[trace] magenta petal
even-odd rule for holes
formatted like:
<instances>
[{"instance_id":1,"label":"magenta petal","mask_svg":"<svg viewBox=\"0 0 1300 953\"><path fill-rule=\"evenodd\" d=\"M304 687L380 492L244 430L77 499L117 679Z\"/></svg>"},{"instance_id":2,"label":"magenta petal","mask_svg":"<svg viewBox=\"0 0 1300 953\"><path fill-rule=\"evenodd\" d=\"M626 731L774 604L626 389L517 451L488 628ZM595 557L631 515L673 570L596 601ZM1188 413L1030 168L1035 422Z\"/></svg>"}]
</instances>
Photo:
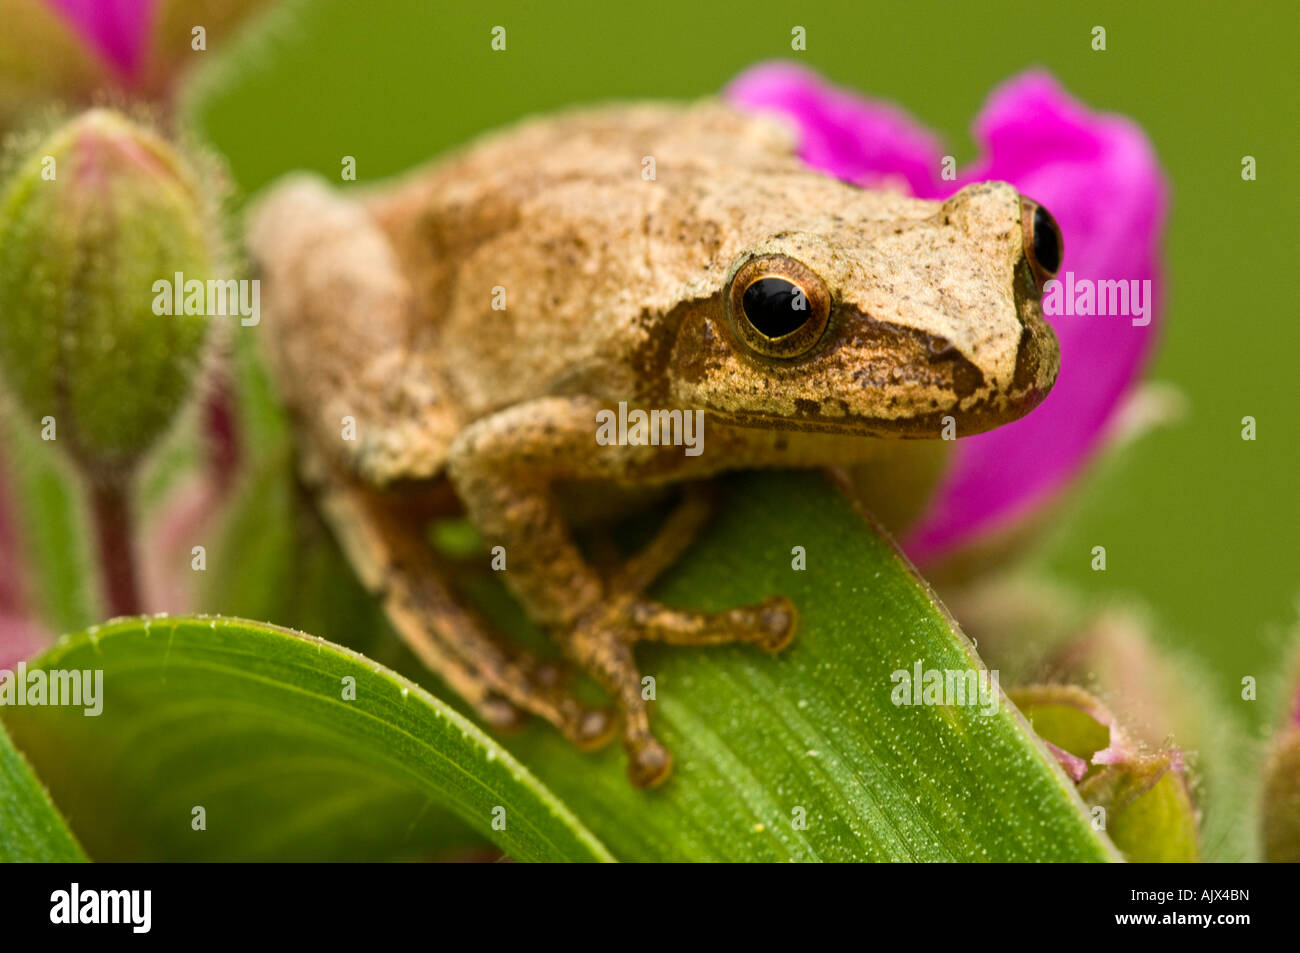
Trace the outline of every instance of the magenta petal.
<instances>
[{"instance_id":1,"label":"magenta petal","mask_svg":"<svg viewBox=\"0 0 1300 953\"><path fill-rule=\"evenodd\" d=\"M142 65L156 5L156 0L47 0L48 4L61 13L78 34L128 81L136 77Z\"/></svg>"},{"instance_id":2,"label":"magenta petal","mask_svg":"<svg viewBox=\"0 0 1300 953\"><path fill-rule=\"evenodd\" d=\"M936 138L896 109L831 86L811 72L788 64L763 64L739 76L727 90L728 99L743 106L773 111L790 120L800 135L800 155L814 167L861 185L901 179L917 196L942 199L968 182L1000 178L1047 206L1059 222L1067 243L1064 267L1080 279L1150 279L1157 317L1162 298L1157 259L1166 203L1166 187L1151 145L1139 128L1125 118L1095 114L1065 94L1049 74L1030 71L997 89L975 124L975 135L985 154L955 183L937 177L942 149ZM1156 322L1136 328L1127 317L1063 317L1049 318L1061 341L1062 371L1051 396L1028 417L993 432L959 441L951 468L931 508L904 544L917 562L934 557L1031 509L1066 483L1097 450L1121 398L1136 379L1153 344Z\"/></svg>"},{"instance_id":3,"label":"magenta petal","mask_svg":"<svg viewBox=\"0 0 1300 953\"><path fill-rule=\"evenodd\" d=\"M1043 743L1048 750L1057 760L1068 776L1076 783L1082 781L1086 774L1088 769L1087 761L1051 743L1044 740Z\"/></svg>"}]
</instances>

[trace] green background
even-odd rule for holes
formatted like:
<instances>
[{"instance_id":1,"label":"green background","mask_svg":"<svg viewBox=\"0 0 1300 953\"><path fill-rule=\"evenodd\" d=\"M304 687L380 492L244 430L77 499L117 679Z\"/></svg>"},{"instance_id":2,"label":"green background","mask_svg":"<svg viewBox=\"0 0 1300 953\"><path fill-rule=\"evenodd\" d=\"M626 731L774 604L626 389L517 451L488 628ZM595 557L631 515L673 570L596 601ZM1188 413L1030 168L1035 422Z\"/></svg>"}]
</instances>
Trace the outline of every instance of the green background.
<instances>
[{"instance_id":1,"label":"green background","mask_svg":"<svg viewBox=\"0 0 1300 953\"><path fill-rule=\"evenodd\" d=\"M1230 10L1187 3L1092 3L1069 9L1037 2L999 4L604 3L450 4L420 0L330 1L298 5L246 52L203 76L194 99L201 127L229 160L244 197L292 167L310 168L337 177L342 155L356 156L360 183L398 172L474 135L520 116L577 103L640 97L691 98L716 92L745 67L772 57L795 58L839 83L902 105L944 137L961 163L975 154L968 127L992 87L1029 66L1044 65L1091 108L1133 116L1149 133L1173 187L1167 243L1167 303L1157 356L1147 377L1175 384L1188 399L1185 415L1089 475L1044 553L1053 571L1096 599L1133 598L1152 605L1159 639L1200 657L1221 696L1259 730L1270 713L1240 701L1241 677L1277 678L1293 620L1297 593L1296 392L1297 310L1291 276L1297 244L1285 217L1299 207L1295 114L1296 87L1296 13L1292 4L1235 4ZM807 52L790 53L790 29L796 23L807 28ZM1092 546L1107 547L1108 571L1090 571ZM490 51L490 29L507 27L508 51ZM1258 159L1258 181L1241 180L1242 156ZM1245 414L1259 420L1256 442L1240 439ZM1106 27L1108 50L1093 52L1091 30Z\"/></svg>"}]
</instances>

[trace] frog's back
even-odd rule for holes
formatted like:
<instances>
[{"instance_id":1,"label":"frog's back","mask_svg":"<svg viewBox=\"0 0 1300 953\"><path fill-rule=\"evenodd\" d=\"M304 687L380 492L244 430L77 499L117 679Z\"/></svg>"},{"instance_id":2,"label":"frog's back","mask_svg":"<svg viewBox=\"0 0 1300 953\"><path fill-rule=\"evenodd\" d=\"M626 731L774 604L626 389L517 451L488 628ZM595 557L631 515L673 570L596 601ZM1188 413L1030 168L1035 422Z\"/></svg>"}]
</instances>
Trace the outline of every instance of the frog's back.
<instances>
[{"instance_id":1,"label":"frog's back","mask_svg":"<svg viewBox=\"0 0 1300 953\"><path fill-rule=\"evenodd\" d=\"M517 209L567 183L625 188L632 182L654 183L661 168L680 176L714 171L720 168L789 168L793 160L793 135L774 120L746 114L715 101L707 100L692 104L646 103L581 108L526 120L488 134L409 176L402 187L377 196L372 207L389 228L413 207L423 208L426 221L459 226L463 241L488 238L511 222L501 214L509 205Z\"/></svg>"},{"instance_id":2,"label":"frog's back","mask_svg":"<svg viewBox=\"0 0 1300 953\"><path fill-rule=\"evenodd\" d=\"M772 120L743 114L716 101L690 105L640 104L577 110L528 121L487 136L372 198L370 208L389 236L428 311L418 317L412 343L437 357L451 379L463 412L472 418L538 394L577 390L596 377L611 391L634 397L635 369L620 364L629 352L650 343L656 315L675 304L688 267L722 251L718 230L698 221L683 230L678 209L691 201L683 193L744 172L779 172L799 168L790 133Z\"/></svg>"}]
</instances>

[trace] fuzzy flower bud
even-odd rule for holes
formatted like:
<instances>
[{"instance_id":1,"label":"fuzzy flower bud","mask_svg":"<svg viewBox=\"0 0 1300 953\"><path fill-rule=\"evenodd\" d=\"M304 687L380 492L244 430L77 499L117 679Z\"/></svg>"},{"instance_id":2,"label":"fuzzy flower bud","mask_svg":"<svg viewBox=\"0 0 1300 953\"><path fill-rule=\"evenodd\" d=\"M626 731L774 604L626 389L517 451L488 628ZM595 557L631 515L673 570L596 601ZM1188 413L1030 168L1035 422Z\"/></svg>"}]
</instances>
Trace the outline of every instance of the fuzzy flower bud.
<instances>
[{"instance_id":1,"label":"fuzzy flower bud","mask_svg":"<svg viewBox=\"0 0 1300 953\"><path fill-rule=\"evenodd\" d=\"M64 124L17 161L0 197L0 377L47 441L53 438L84 467L97 474L127 471L169 423L193 385L209 321L205 314L157 314L155 284L179 274L202 280L212 275L218 246L191 170L178 151L154 133L111 111L95 108Z\"/></svg>"}]
</instances>

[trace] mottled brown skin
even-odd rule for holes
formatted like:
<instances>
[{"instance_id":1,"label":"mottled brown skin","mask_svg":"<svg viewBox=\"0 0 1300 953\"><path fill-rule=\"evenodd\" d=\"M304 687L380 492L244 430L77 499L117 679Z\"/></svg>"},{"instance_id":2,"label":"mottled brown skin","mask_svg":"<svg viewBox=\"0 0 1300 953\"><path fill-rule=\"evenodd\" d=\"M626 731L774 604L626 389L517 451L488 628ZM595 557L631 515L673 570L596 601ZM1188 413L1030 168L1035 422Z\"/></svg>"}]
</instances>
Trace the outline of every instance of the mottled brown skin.
<instances>
[{"instance_id":1,"label":"mottled brown skin","mask_svg":"<svg viewBox=\"0 0 1300 953\"><path fill-rule=\"evenodd\" d=\"M1050 390L1059 364L1055 339L1043 320L1020 195L1002 182L970 186L943 204L855 188L805 169L780 126L711 102L690 106L638 105L576 112L518 125L392 185L352 200L301 177L278 186L255 212L249 239L266 283L269 349L299 433L303 469L353 564L422 659L498 726L538 713L583 747L608 740L616 724L607 711L584 708L566 692L557 667L505 647L452 594L408 502L448 481L472 522L508 555L506 580L532 618L547 628L572 662L595 677L619 704L633 782L654 785L669 774L672 758L652 735L632 647L639 641L703 644L743 641L777 652L794 636L795 610L781 597L720 614L675 610L640 594L676 558L708 509L692 492L646 551L613 572L590 566L574 546L556 488L573 483L635 488L698 480L726 470L755 467L860 466L883 486L907 486L918 444L880 438L938 438L945 416L966 436L1028 413ZM746 282L775 266L793 271L825 329L766 345L747 322L734 276ZM705 410L704 453L694 457L672 446L603 446L596 442L596 413L623 400L632 407ZM356 419L357 440L341 439L344 417ZM643 157L654 157L655 178L643 179ZM492 308L497 289L504 289L506 309Z\"/></svg>"}]
</instances>

